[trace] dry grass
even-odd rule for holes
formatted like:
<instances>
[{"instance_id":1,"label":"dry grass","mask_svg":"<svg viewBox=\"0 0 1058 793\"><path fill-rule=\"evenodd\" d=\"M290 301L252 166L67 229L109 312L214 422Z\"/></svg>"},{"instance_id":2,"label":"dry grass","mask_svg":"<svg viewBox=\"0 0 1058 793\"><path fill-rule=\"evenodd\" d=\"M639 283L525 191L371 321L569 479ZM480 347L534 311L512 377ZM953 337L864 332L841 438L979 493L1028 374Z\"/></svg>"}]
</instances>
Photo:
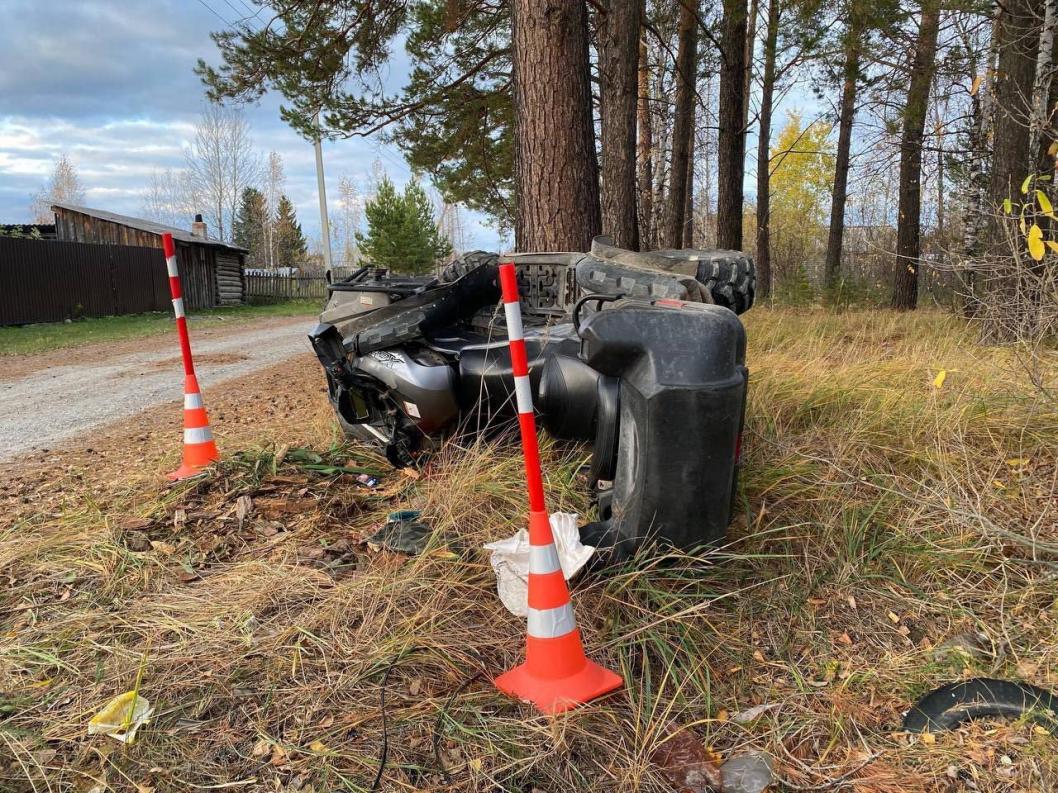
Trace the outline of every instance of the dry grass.
<instances>
[{"instance_id":1,"label":"dry grass","mask_svg":"<svg viewBox=\"0 0 1058 793\"><path fill-rule=\"evenodd\" d=\"M939 314L755 311L748 315L752 380L744 483L746 512L731 530L731 544L708 559L648 557L578 582L573 597L591 654L626 675L626 691L553 721L499 695L487 681L519 659L524 626L499 605L480 543L514 531L524 514L516 449L452 445L416 480L388 472L376 491L305 469L283 446L310 444L328 460L379 469L383 463L362 449L331 448L336 438L310 362L261 377L254 401L207 396L227 449L240 448L210 480L166 489L158 474L176 459L166 444L174 411L160 411L143 426L115 430L105 458L73 454L0 482L5 517L0 534L0 790L370 790L386 755L378 790L670 791L650 757L671 724L691 730L722 757L755 747L772 753L786 789L921 790L1040 790L1058 785L1054 738L1027 724L980 724L938 737L933 745L895 732L907 703L933 685L969 674L995 674L1058 688L1058 532L1055 527L1058 414L1017 373L1013 351L976 348L972 331ZM132 687L143 665L142 693L158 711L132 748L85 734L86 720L110 698ZM392 508L420 507L437 532L428 552L415 560L371 550L362 543ZM584 450L549 446L548 483L552 507L585 510L579 476ZM937 651L945 639L979 632L986 650L973 657ZM748 724L727 717L762 703L776 705ZM236 505L250 495L255 510L240 522Z\"/></svg>"}]
</instances>

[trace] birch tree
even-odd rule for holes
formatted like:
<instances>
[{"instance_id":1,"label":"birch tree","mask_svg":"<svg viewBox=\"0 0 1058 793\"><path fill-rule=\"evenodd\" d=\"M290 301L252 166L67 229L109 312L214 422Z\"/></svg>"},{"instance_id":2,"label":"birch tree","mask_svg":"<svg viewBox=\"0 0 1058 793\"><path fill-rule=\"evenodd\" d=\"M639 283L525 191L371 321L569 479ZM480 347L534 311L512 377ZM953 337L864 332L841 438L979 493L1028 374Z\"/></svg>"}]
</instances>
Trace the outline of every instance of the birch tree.
<instances>
[{"instance_id":1,"label":"birch tree","mask_svg":"<svg viewBox=\"0 0 1058 793\"><path fill-rule=\"evenodd\" d=\"M79 205L84 204L85 190L73 163L64 152L57 162L46 184L31 198L31 213L35 223L42 224L54 223L54 214L50 207L56 203L67 203Z\"/></svg>"},{"instance_id":2,"label":"birch tree","mask_svg":"<svg viewBox=\"0 0 1058 793\"><path fill-rule=\"evenodd\" d=\"M254 149L248 123L238 110L209 103L204 109L196 125L193 140L184 153L192 190L211 235L218 239L231 242L233 233L233 224L242 192L247 187L256 185L260 177L260 160Z\"/></svg>"}]
</instances>

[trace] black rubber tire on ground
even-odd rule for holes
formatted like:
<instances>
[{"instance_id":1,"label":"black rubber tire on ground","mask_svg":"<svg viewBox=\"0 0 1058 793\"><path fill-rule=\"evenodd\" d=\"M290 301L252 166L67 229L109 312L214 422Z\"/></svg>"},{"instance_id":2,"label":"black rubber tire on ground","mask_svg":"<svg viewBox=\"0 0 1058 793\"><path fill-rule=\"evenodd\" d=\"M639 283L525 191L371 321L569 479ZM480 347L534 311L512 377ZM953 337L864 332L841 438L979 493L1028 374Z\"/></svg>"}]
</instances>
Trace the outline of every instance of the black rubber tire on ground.
<instances>
[{"instance_id":1,"label":"black rubber tire on ground","mask_svg":"<svg viewBox=\"0 0 1058 793\"><path fill-rule=\"evenodd\" d=\"M467 253L445 266L440 274L439 281L443 283L450 283L462 277L471 271L483 265L489 265L494 266L498 264L499 254L476 250Z\"/></svg>"},{"instance_id":2,"label":"black rubber tire on ground","mask_svg":"<svg viewBox=\"0 0 1058 793\"><path fill-rule=\"evenodd\" d=\"M716 304L729 308L737 314L742 314L752 307L755 297L755 266L751 257L739 251L727 250L667 250L656 252L662 255L684 259L694 256L698 261L698 269L696 279L706 286Z\"/></svg>"}]
</instances>

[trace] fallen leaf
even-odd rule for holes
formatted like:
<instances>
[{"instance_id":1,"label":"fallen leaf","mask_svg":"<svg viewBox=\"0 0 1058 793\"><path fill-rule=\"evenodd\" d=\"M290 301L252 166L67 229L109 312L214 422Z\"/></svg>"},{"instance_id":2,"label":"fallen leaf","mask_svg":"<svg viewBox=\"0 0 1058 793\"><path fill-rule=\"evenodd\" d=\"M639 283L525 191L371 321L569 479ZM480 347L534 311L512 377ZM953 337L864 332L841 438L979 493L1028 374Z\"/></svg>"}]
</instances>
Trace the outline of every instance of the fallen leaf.
<instances>
[{"instance_id":1,"label":"fallen leaf","mask_svg":"<svg viewBox=\"0 0 1058 793\"><path fill-rule=\"evenodd\" d=\"M934 387L939 389L943 386L947 376L947 370L941 369L935 377L933 383Z\"/></svg>"},{"instance_id":2,"label":"fallen leaf","mask_svg":"<svg viewBox=\"0 0 1058 793\"><path fill-rule=\"evenodd\" d=\"M708 793L723 786L719 767L711 760L706 748L698 738L688 730L679 731L670 724L669 734L659 746L652 752L651 759L658 767L677 793Z\"/></svg>"},{"instance_id":3,"label":"fallen leaf","mask_svg":"<svg viewBox=\"0 0 1058 793\"><path fill-rule=\"evenodd\" d=\"M151 546L155 551L164 555L172 555L177 551L176 547L169 543L157 540L153 540L149 542Z\"/></svg>"},{"instance_id":4,"label":"fallen leaf","mask_svg":"<svg viewBox=\"0 0 1058 793\"><path fill-rule=\"evenodd\" d=\"M260 738L255 744L251 752L254 757L262 757L270 753L272 745L272 742L266 738Z\"/></svg>"},{"instance_id":5,"label":"fallen leaf","mask_svg":"<svg viewBox=\"0 0 1058 793\"><path fill-rule=\"evenodd\" d=\"M765 658L760 650L755 650L753 654L753 658L760 663L765 663Z\"/></svg>"},{"instance_id":6,"label":"fallen leaf","mask_svg":"<svg viewBox=\"0 0 1058 793\"><path fill-rule=\"evenodd\" d=\"M898 615L891 611L887 612L888 619L894 624L899 624L900 618Z\"/></svg>"},{"instance_id":7,"label":"fallen leaf","mask_svg":"<svg viewBox=\"0 0 1058 793\"><path fill-rule=\"evenodd\" d=\"M770 710L780 707L780 703L765 703L747 709L731 716L731 721L737 724L746 724L756 720Z\"/></svg>"},{"instance_id":8,"label":"fallen leaf","mask_svg":"<svg viewBox=\"0 0 1058 793\"><path fill-rule=\"evenodd\" d=\"M326 751L327 749L326 745L320 740L314 740L309 746L309 748L312 752L319 753Z\"/></svg>"},{"instance_id":9,"label":"fallen leaf","mask_svg":"<svg viewBox=\"0 0 1058 793\"><path fill-rule=\"evenodd\" d=\"M928 732L920 733L920 739L923 744L928 745L932 745L936 743L936 738L934 734Z\"/></svg>"},{"instance_id":10,"label":"fallen leaf","mask_svg":"<svg viewBox=\"0 0 1058 793\"><path fill-rule=\"evenodd\" d=\"M236 503L236 515L240 528L245 520L253 511L253 503L252 498L248 495L244 494L239 497Z\"/></svg>"},{"instance_id":11,"label":"fallen leaf","mask_svg":"<svg viewBox=\"0 0 1058 793\"><path fill-rule=\"evenodd\" d=\"M850 647L853 643L853 641L847 632L848 631L843 631L838 637L838 641Z\"/></svg>"}]
</instances>

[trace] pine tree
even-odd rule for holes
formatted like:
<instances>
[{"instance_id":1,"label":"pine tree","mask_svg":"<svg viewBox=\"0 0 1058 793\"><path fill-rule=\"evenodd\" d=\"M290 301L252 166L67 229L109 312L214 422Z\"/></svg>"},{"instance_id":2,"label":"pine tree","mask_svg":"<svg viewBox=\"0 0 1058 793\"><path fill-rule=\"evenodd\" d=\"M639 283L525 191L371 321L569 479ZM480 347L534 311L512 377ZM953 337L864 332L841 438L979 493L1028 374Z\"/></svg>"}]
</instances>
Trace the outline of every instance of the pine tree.
<instances>
[{"instance_id":1,"label":"pine tree","mask_svg":"<svg viewBox=\"0 0 1058 793\"><path fill-rule=\"evenodd\" d=\"M433 219L433 208L425 191L417 181L409 182L402 194L398 194L393 184L387 177L383 177L379 184L375 197L367 202L364 209L368 227L366 235L356 235L362 255L374 265L405 273L422 273L430 271L436 264L452 253L451 243L439 233Z\"/></svg>"},{"instance_id":2,"label":"pine tree","mask_svg":"<svg viewBox=\"0 0 1058 793\"><path fill-rule=\"evenodd\" d=\"M293 205L289 198L284 193L279 200L275 222L276 264L283 267L296 267L304 262L307 251L307 244Z\"/></svg>"},{"instance_id":3,"label":"pine tree","mask_svg":"<svg viewBox=\"0 0 1058 793\"><path fill-rule=\"evenodd\" d=\"M242 191L239 209L234 220L233 235L235 244L249 250L248 261L257 266L264 266L267 262L267 233L269 221L265 196L262 192L252 187L247 187Z\"/></svg>"}]
</instances>

